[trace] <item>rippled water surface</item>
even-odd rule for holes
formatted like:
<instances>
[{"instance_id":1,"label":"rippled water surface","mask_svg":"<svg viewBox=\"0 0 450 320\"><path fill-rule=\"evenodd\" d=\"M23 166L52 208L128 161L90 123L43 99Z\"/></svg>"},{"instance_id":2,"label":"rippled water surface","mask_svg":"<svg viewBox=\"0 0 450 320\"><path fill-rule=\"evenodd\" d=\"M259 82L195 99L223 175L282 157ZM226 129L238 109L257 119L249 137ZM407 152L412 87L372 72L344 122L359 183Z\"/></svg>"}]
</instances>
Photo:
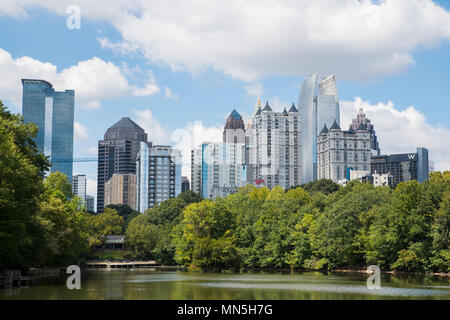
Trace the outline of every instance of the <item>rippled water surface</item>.
<instances>
[{"instance_id":1,"label":"rippled water surface","mask_svg":"<svg viewBox=\"0 0 450 320\"><path fill-rule=\"evenodd\" d=\"M317 272L300 273L296 274L270 273L212 274L177 272L136 271L88 271L82 272L81 290L69 290L66 286L66 277L43 279L35 286L9 289L0 289L0 299L220 299L378 299L439 299L450 300L450 281L448 277L409 275L382 275L381 288L369 290L366 285L367 275L362 273L332 273L324 274Z\"/></svg>"}]
</instances>

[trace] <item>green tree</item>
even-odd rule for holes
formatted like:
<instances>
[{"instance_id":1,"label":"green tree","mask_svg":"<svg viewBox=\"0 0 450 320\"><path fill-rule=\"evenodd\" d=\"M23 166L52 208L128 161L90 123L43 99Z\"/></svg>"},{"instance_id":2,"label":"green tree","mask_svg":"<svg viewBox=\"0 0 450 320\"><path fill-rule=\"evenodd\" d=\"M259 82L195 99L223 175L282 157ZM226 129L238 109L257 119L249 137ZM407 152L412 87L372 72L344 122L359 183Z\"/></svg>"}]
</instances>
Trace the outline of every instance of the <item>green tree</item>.
<instances>
[{"instance_id":1,"label":"green tree","mask_svg":"<svg viewBox=\"0 0 450 320\"><path fill-rule=\"evenodd\" d=\"M43 190L42 179L50 164L43 154L39 152L33 139L36 135L38 128L33 124L25 124L21 116L10 113L0 100L0 244L0 269L24 267L35 262L37 258L37 252L43 240L41 231L35 218L38 210L40 195Z\"/></svg>"},{"instance_id":2,"label":"green tree","mask_svg":"<svg viewBox=\"0 0 450 320\"><path fill-rule=\"evenodd\" d=\"M142 258L146 259L153 258L153 251L156 247L158 240L158 227L149 223L147 215L139 215L130 222L126 230L125 235L127 247L131 249L134 258Z\"/></svg>"},{"instance_id":3,"label":"green tree","mask_svg":"<svg viewBox=\"0 0 450 320\"><path fill-rule=\"evenodd\" d=\"M106 208L100 215L91 215L89 226L90 232L89 247L103 246L108 235L119 235L123 233L124 220L123 217L119 216L116 210L110 208Z\"/></svg>"}]
</instances>

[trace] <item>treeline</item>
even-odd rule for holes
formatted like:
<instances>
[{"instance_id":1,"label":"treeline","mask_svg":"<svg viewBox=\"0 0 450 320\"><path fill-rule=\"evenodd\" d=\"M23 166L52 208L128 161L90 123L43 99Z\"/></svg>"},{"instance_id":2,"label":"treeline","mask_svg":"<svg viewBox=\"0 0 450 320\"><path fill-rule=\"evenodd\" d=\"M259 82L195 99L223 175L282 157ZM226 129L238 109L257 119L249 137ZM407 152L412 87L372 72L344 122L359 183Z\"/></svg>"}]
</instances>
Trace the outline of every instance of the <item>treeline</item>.
<instances>
[{"instance_id":1,"label":"treeline","mask_svg":"<svg viewBox=\"0 0 450 320\"><path fill-rule=\"evenodd\" d=\"M254 268L290 268L313 269L365 268L370 264L376 264L385 270L425 272L449 272L450 264L449 236L450 218L450 171L432 173L430 180L422 184L413 181L399 184L395 190L385 187L375 188L371 185L352 182L342 189L331 181L323 180L285 191L278 187L271 190L249 186L223 199L207 200L189 204L179 199L168 200L131 221L126 233L128 244L136 257L154 258L167 262L173 261L187 266L192 270L217 271L225 269Z\"/></svg>"},{"instance_id":2,"label":"treeline","mask_svg":"<svg viewBox=\"0 0 450 320\"><path fill-rule=\"evenodd\" d=\"M90 215L78 197L73 197L70 183L65 175L59 172L51 173L44 181L44 176L50 165L45 156L39 152L32 138L36 136L37 126L33 124L24 124L21 116L9 113L0 100L0 271L18 268L25 270L29 267L59 267L78 264L92 256L92 249L103 245L106 235L123 233L128 223L137 213L121 208L108 208L100 215Z\"/></svg>"},{"instance_id":3,"label":"treeline","mask_svg":"<svg viewBox=\"0 0 450 320\"><path fill-rule=\"evenodd\" d=\"M82 205L79 198L72 197L70 184L64 174L52 173L44 181L44 174L50 165L45 157L39 153L32 139L36 135L37 127L31 124L25 125L21 117L9 113L0 101L0 269L48 266L66 266L90 258L95 247L102 246L107 235L125 233L127 246L133 259L155 259L166 264L184 264L191 270L214 271L245 268L290 268L313 269L365 268L368 264L377 264L384 270L427 272L450 272L449 232L450 226L450 171L432 173L429 181L420 184L415 181L399 184L395 190L385 187L375 188L371 185L352 182L343 188L328 180L317 181L285 191L278 187L271 190L249 186L223 199L204 200L193 192L186 192L140 214L124 206L108 207L99 215L90 215Z\"/></svg>"}]
</instances>

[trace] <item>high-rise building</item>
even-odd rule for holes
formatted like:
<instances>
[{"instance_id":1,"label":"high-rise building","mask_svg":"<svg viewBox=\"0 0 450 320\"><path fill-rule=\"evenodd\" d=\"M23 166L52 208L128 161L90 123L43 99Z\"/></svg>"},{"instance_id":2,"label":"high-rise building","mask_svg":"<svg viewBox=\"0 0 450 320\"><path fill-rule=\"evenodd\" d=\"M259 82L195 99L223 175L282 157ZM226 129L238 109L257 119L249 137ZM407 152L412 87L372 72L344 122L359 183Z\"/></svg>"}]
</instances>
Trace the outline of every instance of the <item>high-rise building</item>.
<instances>
[{"instance_id":1,"label":"high-rise building","mask_svg":"<svg viewBox=\"0 0 450 320\"><path fill-rule=\"evenodd\" d=\"M136 211L136 175L132 174L113 174L111 178L105 183L105 190L104 199L105 207L109 205L127 205Z\"/></svg>"},{"instance_id":2,"label":"high-rise building","mask_svg":"<svg viewBox=\"0 0 450 320\"><path fill-rule=\"evenodd\" d=\"M190 182L188 178L189 177L183 176L181 178L181 192L189 191L190 189Z\"/></svg>"},{"instance_id":3,"label":"high-rise building","mask_svg":"<svg viewBox=\"0 0 450 320\"><path fill-rule=\"evenodd\" d=\"M428 149L419 147L416 153L396 154L388 155L372 156L371 161L371 172L374 173L383 174L388 173L394 177L393 186L397 186L400 182L404 182L412 180L416 180L419 182L423 182L428 179L429 170Z\"/></svg>"},{"instance_id":4,"label":"high-rise building","mask_svg":"<svg viewBox=\"0 0 450 320\"><path fill-rule=\"evenodd\" d=\"M74 175L72 179L72 192L74 196L77 196L81 198L84 203L86 203L86 198L87 182L86 175L80 175L82 174L78 175Z\"/></svg>"},{"instance_id":5,"label":"high-rise building","mask_svg":"<svg viewBox=\"0 0 450 320\"><path fill-rule=\"evenodd\" d=\"M144 213L146 209L151 208L165 200L178 196L181 192L181 152L168 146L156 145L152 146L145 142L141 142L140 151L138 154L136 163L137 171L137 210Z\"/></svg>"},{"instance_id":6,"label":"high-rise building","mask_svg":"<svg viewBox=\"0 0 450 320\"><path fill-rule=\"evenodd\" d=\"M95 202L95 197L90 195L87 195L86 198L86 208L88 212L94 212L95 208L94 204Z\"/></svg>"},{"instance_id":7,"label":"high-rise building","mask_svg":"<svg viewBox=\"0 0 450 320\"><path fill-rule=\"evenodd\" d=\"M26 123L35 123L39 129L35 141L39 150L49 157L52 164L50 171L54 172L58 171L65 174L72 182L73 143L74 123L74 90L66 90L63 92L55 91L51 83L44 80L26 79L22 79L23 92L22 101L22 114Z\"/></svg>"},{"instance_id":8,"label":"high-rise building","mask_svg":"<svg viewBox=\"0 0 450 320\"><path fill-rule=\"evenodd\" d=\"M227 119L224 127L223 138L223 142L232 143L245 143L245 128L243 120L240 114L234 109L233 110Z\"/></svg>"},{"instance_id":9,"label":"high-rise building","mask_svg":"<svg viewBox=\"0 0 450 320\"><path fill-rule=\"evenodd\" d=\"M270 188L279 185L285 189L301 184L301 129L299 113L293 102L288 112L286 108L281 112L274 112L268 103L262 108L259 101L254 113L248 124L246 133L248 144L247 182L256 185L264 185Z\"/></svg>"},{"instance_id":10,"label":"high-rise building","mask_svg":"<svg viewBox=\"0 0 450 320\"><path fill-rule=\"evenodd\" d=\"M194 149L194 154L201 154L201 156L195 157L195 161L199 161L191 167L192 173L195 177L199 177L201 187L195 186L198 191L200 188L202 197L213 199L217 197L223 197L236 192L239 187L244 187L247 183L247 177L245 157L246 144L242 143L237 143L217 142L215 143L204 143L198 148Z\"/></svg>"},{"instance_id":11,"label":"high-rise building","mask_svg":"<svg viewBox=\"0 0 450 320\"><path fill-rule=\"evenodd\" d=\"M350 173L352 170L359 171L365 171L370 172L370 163L371 159L370 146L370 135L365 125L361 123L355 132L352 127L347 131L342 131L335 120L329 130L325 124L318 137L317 143L318 175L318 179L332 179L335 183L345 179L350 181Z\"/></svg>"},{"instance_id":12,"label":"high-rise building","mask_svg":"<svg viewBox=\"0 0 450 320\"><path fill-rule=\"evenodd\" d=\"M317 179L317 138L321 129L325 125L330 128L335 120L340 126L340 119L339 102L336 81L334 75L329 76L317 83L318 74L313 74L306 79L301 86L298 104L300 113L301 125L301 151L302 155L301 162L301 168L302 172L301 176L302 184L304 184Z\"/></svg>"},{"instance_id":13,"label":"high-rise building","mask_svg":"<svg viewBox=\"0 0 450 320\"><path fill-rule=\"evenodd\" d=\"M191 190L199 195L203 195L202 186L202 149L201 147L197 147L192 150L191 151Z\"/></svg>"},{"instance_id":14,"label":"high-rise building","mask_svg":"<svg viewBox=\"0 0 450 320\"><path fill-rule=\"evenodd\" d=\"M380 155L380 151L379 144L374 127L369 118L368 120L365 115L362 108L360 108L356 118L352 119L352 123L350 126L355 132L361 123L365 125L369 131L371 140L370 139L370 144L372 155Z\"/></svg>"},{"instance_id":15,"label":"high-rise building","mask_svg":"<svg viewBox=\"0 0 450 320\"><path fill-rule=\"evenodd\" d=\"M430 173L435 171L435 165L434 161L430 160L429 161L429 176L430 174Z\"/></svg>"},{"instance_id":16,"label":"high-rise building","mask_svg":"<svg viewBox=\"0 0 450 320\"><path fill-rule=\"evenodd\" d=\"M114 173L127 174L136 174L136 163L137 155L140 149L141 142L147 142L147 135L143 129L129 118L124 117L108 129L104 135L104 139L99 141L98 146L98 160L97 193L97 212L100 213L105 206L104 197L105 192L104 185L110 179Z\"/></svg>"}]
</instances>

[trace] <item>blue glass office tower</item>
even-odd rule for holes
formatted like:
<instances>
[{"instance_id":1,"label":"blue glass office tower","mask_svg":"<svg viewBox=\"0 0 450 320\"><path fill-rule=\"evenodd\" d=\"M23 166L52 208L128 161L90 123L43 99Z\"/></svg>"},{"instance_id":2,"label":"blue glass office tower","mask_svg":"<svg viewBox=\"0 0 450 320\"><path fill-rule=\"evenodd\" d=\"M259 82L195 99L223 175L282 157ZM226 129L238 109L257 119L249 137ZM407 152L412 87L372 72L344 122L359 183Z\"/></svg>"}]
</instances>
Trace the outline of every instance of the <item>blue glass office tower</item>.
<instances>
[{"instance_id":1,"label":"blue glass office tower","mask_svg":"<svg viewBox=\"0 0 450 320\"><path fill-rule=\"evenodd\" d=\"M317 138L319 131L326 125L329 129L335 121L340 126L340 118L339 103L336 83L334 75L329 76L317 83L318 76L316 72L303 82L300 91L298 104L301 117L301 162L302 178L301 183L304 184L317 179Z\"/></svg>"},{"instance_id":2,"label":"blue glass office tower","mask_svg":"<svg viewBox=\"0 0 450 320\"><path fill-rule=\"evenodd\" d=\"M59 171L67 175L70 182L72 180L73 144L74 122L74 90L67 90L60 92L54 90L52 84L44 80L26 79L22 79L23 92L22 109L23 118L26 123L36 123L39 129L35 140L38 148L52 161L51 172Z\"/></svg>"}]
</instances>

